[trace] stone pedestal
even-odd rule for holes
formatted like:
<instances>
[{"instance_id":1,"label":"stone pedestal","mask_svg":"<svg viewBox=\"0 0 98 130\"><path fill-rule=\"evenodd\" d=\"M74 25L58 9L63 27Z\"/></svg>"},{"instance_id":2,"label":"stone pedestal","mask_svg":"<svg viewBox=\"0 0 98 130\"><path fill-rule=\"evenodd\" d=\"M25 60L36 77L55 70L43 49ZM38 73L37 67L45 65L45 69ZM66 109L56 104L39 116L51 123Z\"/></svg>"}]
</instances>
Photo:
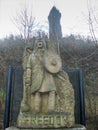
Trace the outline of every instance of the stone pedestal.
<instances>
[{"instance_id":1,"label":"stone pedestal","mask_svg":"<svg viewBox=\"0 0 98 130\"><path fill-rule=\"evenodd\" d=\"M87 129L83 126L81 125L77 125L71 128L51 128L51 129L52 130L85 130ZM41 129L40 128L36 129L37 128L29 129L22 129L24 128L20 129L18 128L11 126L13 127L6 128L5 130L50 130L50 129L46 128L47 129L42 128L44 129L41 128Z\"/></svg>"}]
</instances>

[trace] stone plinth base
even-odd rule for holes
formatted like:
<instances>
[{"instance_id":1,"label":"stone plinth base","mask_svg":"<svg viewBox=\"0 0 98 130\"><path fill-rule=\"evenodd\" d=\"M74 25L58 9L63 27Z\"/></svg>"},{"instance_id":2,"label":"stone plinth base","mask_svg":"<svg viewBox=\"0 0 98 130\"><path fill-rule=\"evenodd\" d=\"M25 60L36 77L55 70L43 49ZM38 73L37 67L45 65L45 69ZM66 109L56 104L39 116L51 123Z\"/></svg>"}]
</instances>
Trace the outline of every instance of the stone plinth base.
<instances>
[{"instance_id":1,"label":"stone plinth base","mask_svg":"<svg viewBox=\"0 0 98 130\"><path fill-rule=\"evenodd\" d=\"M85 130L87 129L83 126L81 125L77 125L72 128L51 128L51 129L52 130ZM40 128L36 129L37 128L29 129L21 129L14 127L10 127L5 129L6 130L50 130L50 129L46 128L47 129L43 128L44 129Z\"/></svg>"}]
</instances>

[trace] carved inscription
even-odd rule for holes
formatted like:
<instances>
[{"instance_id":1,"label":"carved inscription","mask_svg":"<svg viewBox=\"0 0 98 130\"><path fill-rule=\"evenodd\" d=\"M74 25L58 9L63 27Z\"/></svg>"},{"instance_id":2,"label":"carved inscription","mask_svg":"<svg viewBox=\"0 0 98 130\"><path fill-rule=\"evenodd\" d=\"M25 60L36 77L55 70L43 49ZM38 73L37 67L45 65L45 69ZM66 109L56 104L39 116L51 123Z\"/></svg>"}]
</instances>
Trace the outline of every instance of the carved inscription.
<instances>
[{"instance_id":1,"label":"carved inscription","mask_svg":"<svg viewBox=\"0 0 98 130\"><path fill-rule=\"evenodd\" d=\"M39 128L37 127L43 128L48 127L52 128L50 127L64 127L65 126L68 119L67 120L66 115L34 115L36 116L32 115L34 116L26 116L23 118L21 118L21 115L18 121L18 127L22 128L21 127L21 126L24 127L28 127Z\"/></svg>"}]
</instances>

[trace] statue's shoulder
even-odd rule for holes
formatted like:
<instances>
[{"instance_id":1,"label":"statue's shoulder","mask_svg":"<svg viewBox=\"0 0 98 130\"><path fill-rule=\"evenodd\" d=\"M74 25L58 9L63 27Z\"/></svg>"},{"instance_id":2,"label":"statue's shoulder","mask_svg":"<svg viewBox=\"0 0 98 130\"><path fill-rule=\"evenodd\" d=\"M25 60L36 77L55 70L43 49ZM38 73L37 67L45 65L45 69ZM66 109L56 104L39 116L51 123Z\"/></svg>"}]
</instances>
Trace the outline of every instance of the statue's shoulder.
<instances>
[{"instance_id":1,"label":"statue's shoulder","mask_svg":"<svg viewBox=\"0 0 98 130\"><path fill-rule=\"evenodd\" d=\"M23 66L24 70L26 69L26 65L29 57L30 55L33 51L33 43L28 43L30 44L27 44L24 50L23 55L23 60L22 58L23 62Z\"/></svg>"}]
</instances>

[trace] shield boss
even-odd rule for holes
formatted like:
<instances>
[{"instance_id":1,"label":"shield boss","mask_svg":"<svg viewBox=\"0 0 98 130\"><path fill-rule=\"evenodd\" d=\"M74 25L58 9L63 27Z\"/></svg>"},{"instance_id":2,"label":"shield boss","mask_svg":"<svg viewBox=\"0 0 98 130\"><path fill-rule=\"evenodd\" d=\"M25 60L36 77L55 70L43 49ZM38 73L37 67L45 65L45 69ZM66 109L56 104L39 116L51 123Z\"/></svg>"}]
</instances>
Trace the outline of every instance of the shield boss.
<instances>
[{"instance_id":1,"label":"shield boss","mask_svg":"<svg viewBox=\"0 0 98 130\"><path fill-rule=\"evenodd\" d=\"M62 64L60 56L57 54L49 52L45 52L47 53L44 55L44 65L46 69L47 70L51 73L55 73L59 72L62 66Z\"/></svg>"}]
</instances>

